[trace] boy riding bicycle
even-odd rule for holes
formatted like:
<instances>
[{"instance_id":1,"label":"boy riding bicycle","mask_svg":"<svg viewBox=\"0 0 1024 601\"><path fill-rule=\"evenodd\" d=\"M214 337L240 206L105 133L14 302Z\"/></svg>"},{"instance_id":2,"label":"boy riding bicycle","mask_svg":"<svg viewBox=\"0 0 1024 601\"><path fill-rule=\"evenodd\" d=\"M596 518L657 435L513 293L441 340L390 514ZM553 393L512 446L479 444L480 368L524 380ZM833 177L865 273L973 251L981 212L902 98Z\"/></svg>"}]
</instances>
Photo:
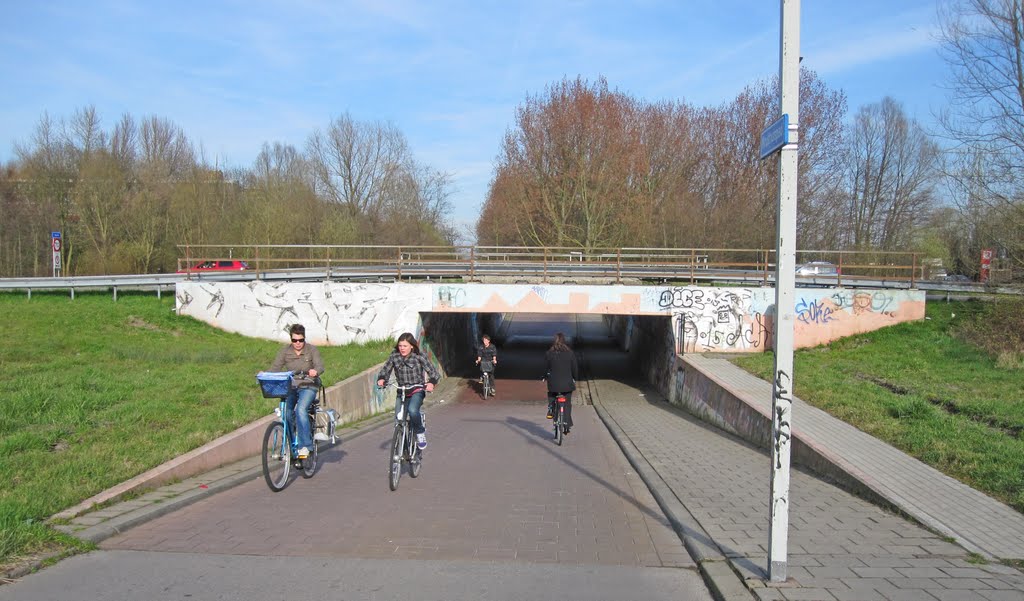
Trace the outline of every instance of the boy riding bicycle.
<instances>
[{"instance_id":1,"label":"boy riding bicycle","mask_svg":"<svg viewBox=\"0 0 1024 601\"><path fill-rule=\"evenodd\" d=\"M496 348L491 342L489 335L483 334L481 339L482 343L477 349L477 355L475 363L480 366L481 372L490 373L492 378L491 385L493 391L493 374L497 361L497 355ZM481 382L484 380L481 377Z\"/></svg>"}]
</instances>

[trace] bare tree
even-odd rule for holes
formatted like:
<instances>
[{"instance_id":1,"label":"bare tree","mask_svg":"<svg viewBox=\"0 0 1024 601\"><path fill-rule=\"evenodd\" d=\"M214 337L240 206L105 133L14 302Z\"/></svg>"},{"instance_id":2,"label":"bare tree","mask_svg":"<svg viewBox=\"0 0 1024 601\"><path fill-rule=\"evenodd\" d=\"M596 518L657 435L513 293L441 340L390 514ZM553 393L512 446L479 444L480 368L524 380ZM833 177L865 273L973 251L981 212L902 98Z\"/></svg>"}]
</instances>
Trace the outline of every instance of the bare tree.
<instances>
[{"instance_id":1,"label":"bare tree","mask_svg":"<svg viewBox=\"0 0 1024 601\"><path fill-rule=\"evenodd\" d=\"M71 119L68 136L69 142L81 156L86 157L96 150L104 147L106 143L105 135L101 128L101 120L94 106L90 105L75 111Z\"/></svg>"},{"instance_id":2,"label":"bare tree","mask_svg":"<svg viewBox=\"0 0 1024 601\"><path fill-rule=\"evenodd\" d=\"M483 210L488 219L501 213L512 220L501 225L517 232L518 243L548 246L574 246L589 250L626 243L637 226L636 212L640 198L630 192L630 171L637 175L637 142L639 134L636 103L622 93L610 91L604 78L592 84L579 79L562 81L549 87L545 94L530 98L517 110L516 127L506 133L488 203L501 204L501 211ZM477 234L486 234L492 227L484 224Z\"/></svg>"},{"instance_id":3,"label":"bare tree","mask_svg":"<svg viewBox=\"0 0 1024 601\"><path fill-rule=\"evenodd\" d=\"M951 106L939 116L945 133L955 144L948 157L947 171L964 215L987 240L981 243L998 245L1018 267L1024 265L1024 154L1024 11L1021 0L965 0L940 12L941 30L940 41L944 58L951 69Z\"/></svg>"},{"instance_id":4,"label":"bare tree","mask_svg":"<svg viewBox=\"0 0 1024 601\"><path fill-rule=\"evenodd\" d=\"M109 148L111 154L117 162L125 168L134 168L138 154L139 134L138 129L131 115L125 113L116 125L110 137Z\"/></svg>"},{"instance_id":5,"label":"bare tree","mask_svg":"<svg viewBox=\"0 0 1024 601\"><path fill-rule=\"evenodd\" d=\"M901 105L887 96L879 103L862 107L855 116L847 149L847 196L845 216L849 237L845 242L853 248L894 250L906 248L912 241L916 228L927 218L935 199L933 187L938 165L938 148L915 121L907 117Z\"/></svg>"},{"instance_id":6,"label":"bare tree","mask_svg":"<svg viewBox=\"0 0 1024 601\"><path fill-rule=\"evenodd\" d=\"M393 185L391 181L411 157L404 135L391 124L356 122L346 113L331 122L326 131L315 130L306 145L318 193L332 201L348 207L352 216L361 215L376 219L385 203L388 189Z\"/></svg>"},{"instance_id":7,"label":"bare tree","mask_svg":"<svg viewBox=\"0 0 1024 601\"><path fill-rule=\"evenodd\" d=\"M436 244L438 236L451 239L444 218L449 209L450 177L423 166L414 159L404 134L391 124L357 122L346 114L335 119L325 131L316 130L307 141L307 156L315 192L319 197L348 209L348 221L363 221L364 242L394 242L394 227L407 226L410 244L421 238L419 232L432 232L425 237Z\"/></svg>"},{"instance_id":8,"label":"bare tree","mask_svg":"<svg viewBox=\"0 0 1024 601\"><path fill-rule=\"evenodd\" d=\"M140 159L141 163L140 168L150 179L163 180L177 180L186 177L196 164L195 150L184 131L180 127L165 119L153 116L143 120L140 129L139 141L141 154Z\"/></svg>"}]
</instances>

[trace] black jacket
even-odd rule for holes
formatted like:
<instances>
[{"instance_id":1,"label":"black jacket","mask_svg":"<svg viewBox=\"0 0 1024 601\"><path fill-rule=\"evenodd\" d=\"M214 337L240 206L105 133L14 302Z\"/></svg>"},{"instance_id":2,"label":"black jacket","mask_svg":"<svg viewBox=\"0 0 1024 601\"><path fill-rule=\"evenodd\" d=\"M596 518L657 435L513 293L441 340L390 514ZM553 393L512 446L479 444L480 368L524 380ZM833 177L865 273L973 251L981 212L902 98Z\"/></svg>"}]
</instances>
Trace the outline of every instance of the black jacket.
<instances>
[{"instance_id":1,"label":"black jacket","mask_svg":"<svg viewBox=\"0 0 1024 601\"><path fill-rule=\"evenodd\" d=\"M547 368L547 386L549 392L567 392L575 390L575 382L578 378L578 366L575 353L571 351L567 352L557 352L550 350L546 352Z\"/></svg>"}]
</instances>

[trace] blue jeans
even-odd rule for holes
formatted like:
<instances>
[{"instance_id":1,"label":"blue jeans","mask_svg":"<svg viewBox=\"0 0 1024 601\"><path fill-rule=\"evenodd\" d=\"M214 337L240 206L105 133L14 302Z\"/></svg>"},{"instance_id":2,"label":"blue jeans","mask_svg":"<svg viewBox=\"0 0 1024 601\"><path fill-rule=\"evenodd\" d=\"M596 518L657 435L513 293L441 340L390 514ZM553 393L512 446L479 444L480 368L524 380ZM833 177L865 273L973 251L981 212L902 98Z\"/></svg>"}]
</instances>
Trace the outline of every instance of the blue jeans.
<instances>
[{"instance_id":1,"label":"blue jeans","mask_svg":"<svg viewBox=\"0 0 1024 601\"><path fill-rule=\"evenodd\" d=\"M289 428L293 433L297 433L298 448L312 446L312 441L310 433L310 423L308 411L309 407L316 398L318 390L314 388L291 388L286 399L286 412ZM296 430L296 417L299 424Z\"/></svg>"},{"instance_id":2,"label":"blue jeans","mask_svg":"<svg viewBox=\"0 0 1024 601\"><path fill-rule=\"evenodd\" d=\"M408 396L408 406L410 422L414 433L419 434L425 432L425 428L422 419L421 406L425 396L425 391L421 390ZM400 406L401 399L397 396L396 401L396 414Z\"/></svg>"}]
</instances>

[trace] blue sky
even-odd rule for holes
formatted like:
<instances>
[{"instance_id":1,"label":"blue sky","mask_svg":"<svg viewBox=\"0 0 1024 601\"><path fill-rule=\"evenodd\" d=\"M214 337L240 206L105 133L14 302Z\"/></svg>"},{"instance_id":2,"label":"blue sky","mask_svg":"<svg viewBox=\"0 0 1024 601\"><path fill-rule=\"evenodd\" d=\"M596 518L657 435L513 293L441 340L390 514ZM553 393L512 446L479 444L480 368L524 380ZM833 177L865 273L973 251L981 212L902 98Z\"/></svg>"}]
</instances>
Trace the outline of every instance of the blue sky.
<instances>
[{"instance_id":1,"label":"blue sky","mask_svg":"<svg viewBox=\"0 0 1024 601\"><path fill-rule=\"evenodd\" d=\"M0 0L0 162L12 160L14 143L27 141L44 110L53 118L70 117L77 108L94 105L108 130L122 114L164 117L182 127L211 163L249 167L264 142L284 142L302 149L309 134L347 111L355 120L392 122L404 133L420 162L452 175L457 222L474 223L485 196L500 142L523 99L566 77L606 78L610 87L645 101L681 100L698 105L716 105L730 100L746 85L778 73L780 3L770 0L627 0L419 1L409 0L192 2ZM902 102L909 115L929 126L943 102L946 71L935 46L936 0L803 0L800 44L805 66L848 95L850 112L889 95Z\"/></svg>"}]
</instances>

